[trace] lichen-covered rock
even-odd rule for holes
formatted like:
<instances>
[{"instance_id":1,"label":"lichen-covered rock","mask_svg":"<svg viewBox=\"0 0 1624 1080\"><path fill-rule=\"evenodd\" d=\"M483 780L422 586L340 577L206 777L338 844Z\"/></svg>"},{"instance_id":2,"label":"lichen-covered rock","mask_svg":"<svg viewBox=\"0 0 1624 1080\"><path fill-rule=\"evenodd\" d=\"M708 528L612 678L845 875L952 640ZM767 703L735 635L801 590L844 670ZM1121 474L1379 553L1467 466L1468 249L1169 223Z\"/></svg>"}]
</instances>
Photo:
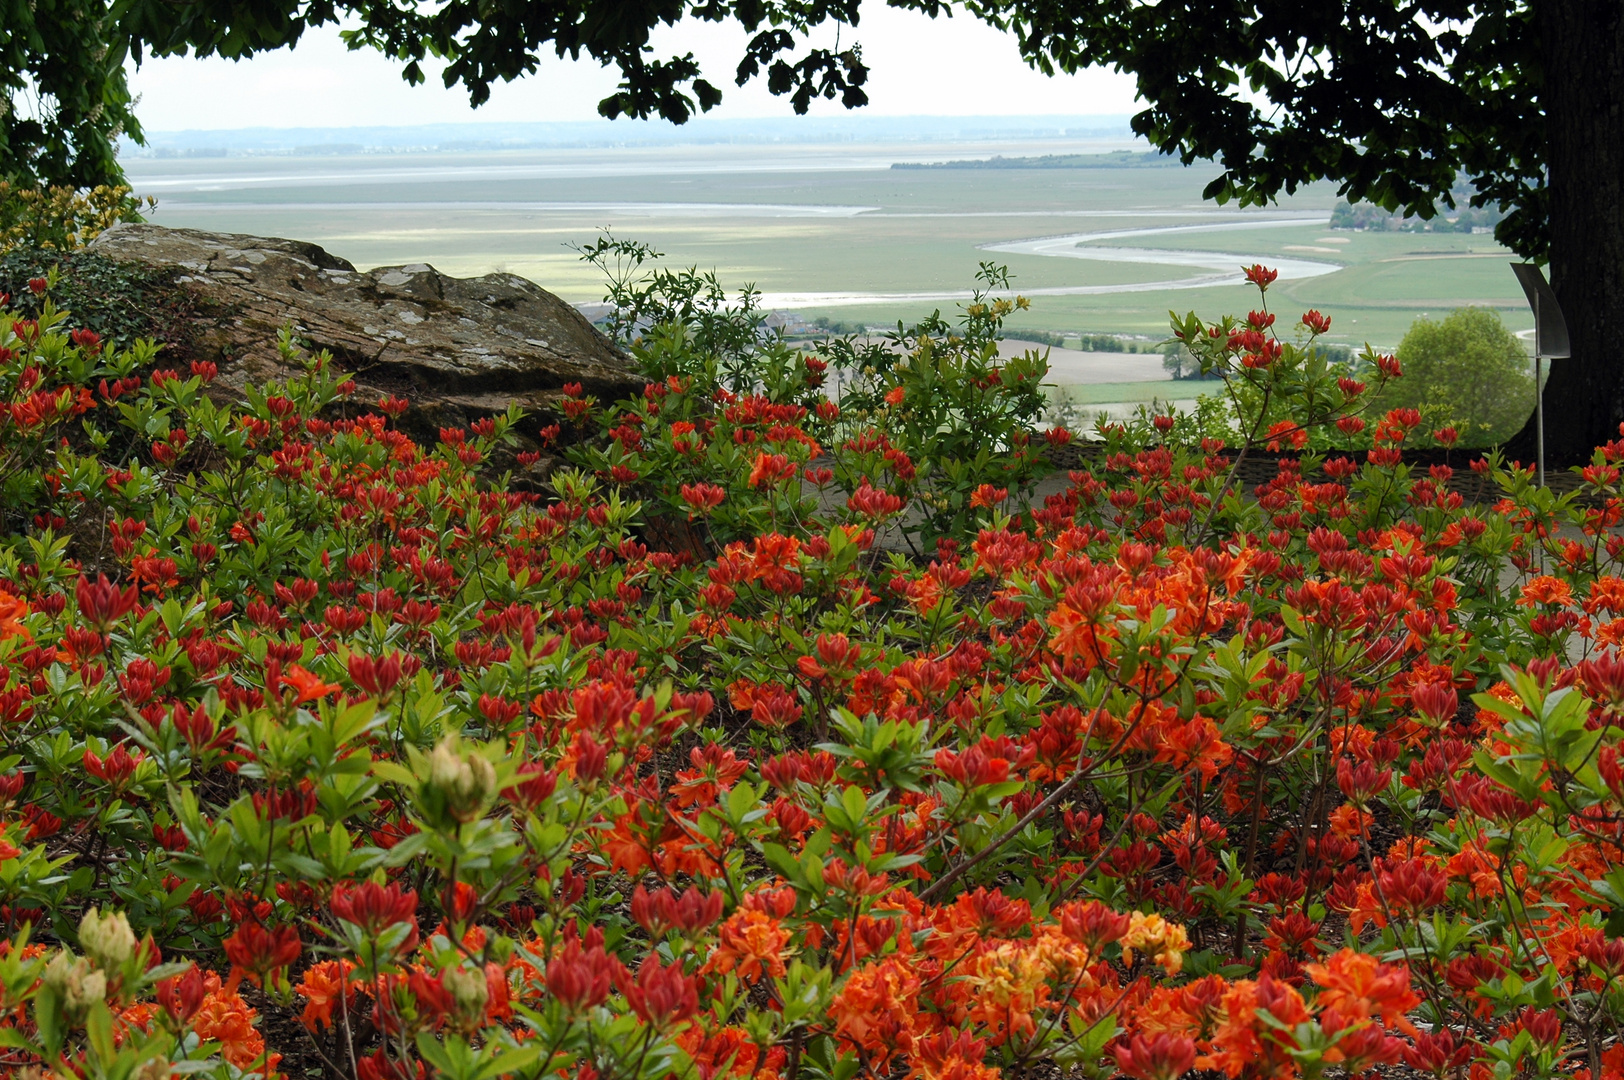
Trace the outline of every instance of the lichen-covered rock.
<instances>
[{"instance_id":1,"label":"lichen-covered rock","mask_svg":"<svg viewBox=\"0 0 1624 1080\"><path fill-rule=\"evenodd\" d=\"M313 243L138 224L120 224L98 236L89 249L108 259L174 268L176 281L200 300L191 343L193 355L219 365L219 390L229 392L284 375L276 337L285 326L312 349L326 349L357 381L362 397L387 394L408 398L412 406L401 422L414 437L431 440L439 426L459 426L506 409L515 400L529 412L550 416L565 384L580 382L587 392L607 401L637 392L641 386L628 358L571 306L527 280L507 273L468 279L447 277L425 263L361 271Z\"/></svg>"}]
</instances>

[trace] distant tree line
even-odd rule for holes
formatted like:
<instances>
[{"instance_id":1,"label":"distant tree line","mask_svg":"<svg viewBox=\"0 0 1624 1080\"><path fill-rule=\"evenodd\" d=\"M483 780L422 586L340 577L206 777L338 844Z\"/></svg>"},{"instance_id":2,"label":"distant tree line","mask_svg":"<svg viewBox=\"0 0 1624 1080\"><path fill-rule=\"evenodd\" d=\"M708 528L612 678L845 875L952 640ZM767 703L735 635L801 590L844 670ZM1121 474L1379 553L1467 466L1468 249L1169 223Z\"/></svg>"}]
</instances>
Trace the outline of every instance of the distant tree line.
<instances>
[{"instance_id":1,"label":"distant tree line","mask_svg":"<svg viewBox=\"0 0 1624 1080\"><path fill-rule=\"evenodd\" d=\"M891 168L902 170L961 170L984 169L1007 170L1030 169L1129 168L1164 167L1182 166L1176 157L1153 152L1117 151L1103 154L1046 155L1039 156L1005 157L1000 155L984 159L968 159L926 163L904 162L893 163Z\"/></svg>"},{"instance_id":2,"label":"distant tree line","mask_svg":"<svg viewBox=\"0 0 1624 1080\"><path fill-rule=\"evenodd\" d=\"M1215 373L1203 373L1198 362L1184 345L1177 343L1169 343L1161 348L1164 368L1174 380L1210 380L1220 377ZM1355 356L1354 350L1346 346L1321 344L1315 349L1331 365L1351 366Z\"/></svg>"},{"instance_id":3,"label":"distant tree line","mask_svg":"<svg viewBox=\"0 0 1624 1080\"><path fill-rule=\"evenodd\" d=\"M1345 200L1338 203L1331 216L1330 227L1362 231L1395 231L1449 233L1470 233L1478 229L1493 230L1506 215L1494 205L1477 208L1467 205L1471 189L1465 179L1458 179L1454 188L1457 205L1452 215L1442 214L1427 219L1398 210L1388 210L1368 202L1351 203Z\"/></svg>"},{"instance_id":4,"label":"distant tree line","mask_svg":"<svg viewBox=\"0 0 1624 1080\"><path fill-rule=\"evenodd\" d=\"M1110 334L1067 334L1024 329L1013 332L1010 336L1020 340L1048 346L1052 348L1063 348L1089 352L1134 353L1157 351L1157 347L1149 342L1143 342Z\"/></svg>"},{"instance_id":5,"label":"distant tree line","mask_svg":"<svg viewBox=\"0 0 1624 1080\"><path fill-rule=\"evenodd\" d=\"M1011 339L1054 348L1061 348L1092 352L1129 353L1153 353L1159 351L1159 345L1146 341L1138 341L1118 335L1099 333L1062 333L1022 329L1006 334ZM891 328L819 316L810 322L819 329L833 335L859 335L877 332L885 332Z\"/></svg>"},{"instance_id":6,"label":"distant tree line","mask_svg":"<svg viewBox=\"0 0 1624 1080\"><path fill-rule=\"evenodd\" d=\"M1368 203L1353 205L1343 201L1333 211L1330 222L1331 228L1364 231L1394 231L1444 233L1471 233L1477 230L1492 230L1502 216L1498 209L1491 207L1479 208L1461 207L1454 218L1439 216L1429 220L1407 216L1395 211L1387 211Z\"/></svg>"}]
</instances>

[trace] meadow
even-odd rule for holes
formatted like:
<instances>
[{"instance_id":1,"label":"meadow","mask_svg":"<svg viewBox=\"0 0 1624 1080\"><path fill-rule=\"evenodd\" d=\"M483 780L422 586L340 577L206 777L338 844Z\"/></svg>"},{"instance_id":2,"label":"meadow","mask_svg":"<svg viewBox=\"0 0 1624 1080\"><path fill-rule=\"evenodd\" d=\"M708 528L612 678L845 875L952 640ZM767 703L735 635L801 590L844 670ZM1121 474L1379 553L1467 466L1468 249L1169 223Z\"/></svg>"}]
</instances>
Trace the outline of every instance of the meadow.
<instances>
[{"instance_id":1,"label":"meadow","mask_svg":"<svg viewBox=\"0 0 1624 1080\"><path fill-rule=\"evenodd\" d=\"M1209 168L891 169L892 162L1099 150L1097 144L1037 143L632 147L501 152L338 155L128 161L135 189L161 200L151 220L164 225L295 237L315 241L361 266L425 261L458 276L502 270L525 275L574 303L599 299L602 281L571 250L606 229L656 245L672 264L714 269L728 285L755 285L773 308L882 326L954 306L983 260L1005 263L1035 304L1010 323L1010 331L1164 334L1169 310L1232 310L1247 300L1242 284L1171 288L1160 284L1210 278L1209 271L1131 258L1106 261L987 250L1030 238L1132 231L1141 235L1090 243L1140 252L1199 251L1232 254L1240 262L1296 260L1335 265L1334 273L1280 280L1276 291L1292 306L1336 311L1331 342L1393 348L1415 317L1469 304L1494 305L1515 331L1531 325L1502 248L1486 235L1332 232L1326 224L1337 197L1329 186L1314 187L1263 211L1219 208L1200 199ZM1054 295L1070 289L1119 289L1140 290ZM1188 227L1214 224L1225 228L1191 233Z\"/></svg>"}]
</instances>

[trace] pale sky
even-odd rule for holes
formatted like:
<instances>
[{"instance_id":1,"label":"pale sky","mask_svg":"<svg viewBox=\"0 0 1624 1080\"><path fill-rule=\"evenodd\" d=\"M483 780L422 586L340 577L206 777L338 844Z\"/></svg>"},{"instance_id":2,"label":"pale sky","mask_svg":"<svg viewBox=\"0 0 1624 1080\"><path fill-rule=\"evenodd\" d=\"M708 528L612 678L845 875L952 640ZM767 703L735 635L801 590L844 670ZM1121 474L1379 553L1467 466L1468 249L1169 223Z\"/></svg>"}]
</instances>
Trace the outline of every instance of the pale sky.
<instances>
[{"instance_id":1,"label":"pale sky","mask_svg":"<svg viewBox=\"0 0 1624 1080\"><path fill-rule=\"evenodd\" d=\"M308 34L297 49L268 53L246 62L188 58L149 60L131 75L132 91L140 96L137 114L148 131L258 127L337 127L473 121L564 121L597 119L596 103L615 88L616 75L588 61L560 61L548 53L535 76L493 86L490 100L476 111L468 106L465 90L442 88L432 68L426 84L411 88L400 77L400 65L369 50L349 53L332 27ZM936 20L876 4L866 6L859 30L845 29L843 42L856 36L870 70L868 115L1125 115L1136 111L1133 78L1101 69L1050 79L1022 64L1013 39L966 15ZM710 116L744 118L794 116L788 98L773 98L759 78L743 89L733 86L732 75L748 36L736 25L687 24L662 30L654 41L663 56L693 51L709 79L724 90L724 103ZM812 112L831 116L844 112L837 102L817 101ZM832 28L818 44L834 45Z\"/></svg>"}]
</instances>

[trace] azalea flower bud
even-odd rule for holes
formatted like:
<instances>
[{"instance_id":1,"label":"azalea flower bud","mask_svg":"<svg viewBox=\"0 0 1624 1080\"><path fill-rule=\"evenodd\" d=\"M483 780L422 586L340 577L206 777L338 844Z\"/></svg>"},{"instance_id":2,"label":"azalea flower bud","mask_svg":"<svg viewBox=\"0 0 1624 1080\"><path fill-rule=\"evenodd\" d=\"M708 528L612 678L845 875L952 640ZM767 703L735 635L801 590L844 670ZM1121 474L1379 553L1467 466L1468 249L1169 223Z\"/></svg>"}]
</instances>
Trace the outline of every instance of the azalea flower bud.
<instances>
[{"instance_id":1,"label":"azalea flower bud","mask_svg":"<svg viewBox=\"0 0 1624 1080\"><path fill-rule=\"evenodd\" d=\"M103 573L94 584L81 575L75 587L76 597L80 616L95 629L103 632L134 608L139 598L137 585L133 583L122 589L115 585Z\"/></svg>"},{"instance_id":2,"label":"azalea flower bud","mask_svg":"<svg viewBox=\"0 0 1624 1080\"><path fill-rule=\"evenodd\" d=\"M357 887L344 882L336 885L329 905L335 917L356 926L372 937L397 924L408 924L410 929L396 951L403 953L415 948L418 942L418 932L415 919L419 896L415 890L403 891L397 882L382 886L368 880Z\"/></svg>"},{"instance_id":3,"label":"azalea flower bud","mask_svg":"<svg viewBox=\"0 0 1624 1080\"><path fill-rule=\"evenodd\" d=\"M577 779L583 783L589 784L603 778L607 767L607 747L600 743L586 732L579 732L576 737L573 746L576 764L575 770Z\"/></svg>"},{"instance_id":4,"label":"azalea flower bud","mask_svg":"<svg viewBox=\"0 0 1624 1080\"><path fill-rule=\"evenodd\" d=\"M1132 921L1130 915L1117 913L1098 901L1091 901L1085 904L1070 906L1061 910L1061 927L1066 936L1082 944L1092 952L1098 952L1105 944L1119 940L1127 931Z\"/></svg>"},{"instance_id":5,"label":"azalea flower bud","mask_svg":"<svg viewBox=\"0 0 1624 1080\"><path fill-rule=\"evenodd\" d=\"M70 1018L75 1022L80 1021L91 1006L105 1000L107 991L107 979L103 973L94 969L90 960L73 955L65 949L56 955L43 972L42 982L55 993Z\"/></svg>"},{"instance_id":6,"label":"azalea flower bud","mask_svg":"<svg viewBox=\"0 0 1624 1080\"><path fill-rule=\"evenodd\" d=\"M244 923L222 943L226 955L235 968L239 969L257 986L268 973L287 967L297 960L302 950L302 943L296 927L283 925L270 931L255 919Z\"/></svg>"},{"instance_id":7,"label":"azalea flower bud","mask_svg":"<svg viewBox=\"0 0 1624 1080\"><path fill-rule=\"evenodd\" d=\"M1250 267L1243 268L1245 279L1248 283L1252 284L1264 291L1278 278L1279 273L1277 269L1266 268L1260 264L1255 264Z\"/></svg>"},{"instance_id":8,"label":"azalea flower bud","mask_svg":"<svg viewBox=\"0 0 1624 1080\"><path fill-rule=\"evenodd\" d=\"M1441 1026L1433 1033L1419 1032L1414 1036L1414 1045L1404 1049L1404 1062L1413 1069L1439 1077L1463 1066L1473 1058L1472 1045L1467 1042L1457 1042L1452 1031Z\"/></svg>"},{"instance_id":9,"label":"azalea flower bud","mask_svg":"<svg viewBox=\"0 0 1624 1080\"><path fill-rule=\"evenodd\" d=\"M606 999L618 967L617 962L607 955L600 940L586 948L572 933L547 967L545 977L548 992L571 1013L599 1005Z\"/></svg>"},{"instance_id":10,"label":"azalea flower bud","mask_svg":"<svg viewBox=\"0 0 1624 1080\"><path fill-rule=\"evenodd\" d=\"M1173 1080L1193 1068L1196 1055L1196 1044L1187 1037L1159 1032L1148 1038L1138 1034L1114 1047L1112 1052L1123 1074L1136 1080Z\"/></svg>"},{"instance_id":11,"label":"azalea flower bud","mask_svg":"<svg viewBox=\"0 0 1624 1080\"><path fill-rule=\"evenodd\" d=\"M517 771L518 779L503 791L506 797L524 809L533 810L546 802L556 789L557 774L538 762L528 762L520 765Z\"/></svg>"},{"instance_id":12,"label":"azalea flower bud","mask_svg":"<svg viewBox=\"0 0 1624 1080\"><path fill-rule=\"evenodd\" d=\"M442 983L450 998L450 1013L454 1024L463 1031L470 1033L482 1024L489 993L485 972L458 967L444 972Z\"/></svg>"},{"instance_id":13,"label":"azalea flower bud","mask_svg":"<svg viewBox=\"0 0 1624 1080\"><path fill-rule=\"evenodd\" d=\"M447 812L458 822L468 823L482 816L496 789L495 767L474 749L462 750L455 736L447 736L435 748L430 757L429 785L444 798Z\"/></svg>"},{"instance_id":14,"label":"azalea flower bud","mask_svg":"<svg viewBox=\"0 0 1624 1080\"><path fill-rule=\"evenodd\" d=\"M1440 727L1454 719L1458 710L1458 694L1447 682L1428 682L1412 687L1411 698L1419 718L1429 727Z\"/></svg>"},{"instance_id":15,"label":"azalea flower bud","mask_svg":"<svg viewBox=\"0 0 1624 1080\"><path fill-rule=\"evenodd\" d=\"M116 911L101 916L97 908L91 908L84 914L79 927L80 944L90 958L102 969L111 970L122 967L133 955L137 944L137 939L124 914Z\"/></svg>"},{"instance_id":16,"label":"azalea flower bud","mask_svg":"<svg viewBox=\"0 0 1624 1080\"><path fill-rule=\"evenodd\" d=\"M1442 904L1446 896L1447 880L1441 872L1428 865L1424 859L1414 858L1381 863L1378 859L1376 883L1382 897L1392 909L1413 915L1417 915Z\"/></svg>"},{"instance_id":17,"label":"azalea flower bud","mask_svg":"<svg viewBox=\"0 0 1624 1080\"><path fill-rule=\"evenodd\" d=\"M1383 769L1378 772L1373 762L1368 760L1354 763L1345 757L1337 761L1337 780L1339 789L1357 806L1361 808L1374 797L1387 790L1392 776L1392 769Z\"/></svg>"},{"instance_id":18,"label":"azalea flower bud","mask_svg":"<svg viewBox=\"0 0 1624 1080\"><path fill-rule=\"evenodd\" d=\"M651 955L641 966L635 979L623 969L616 973L616 984L632 1009L643 1021L659 1030L669 1030L698 1012L697 990L695 980L683 974L680 961L667 968Z\"/></svg>"},{"instance_id":19,"label":"azalea flower bud","mask_svg":"<svg viewBox=\"0 0 1624 1080\"><path fill-rule=\"evenodd\" d=\"M178 1023L186 1023L198 1011L207 992L205 980L199 968L194 964L182 975L162 980L157 984L156 995L160 1006Z\"/></svg>"},{"instance_id":20,"label":"azalea flower bud","mask_svg":"<svg viewBox=\"0 0 1624 1080\"><path fill-rule=\"evenodd\" d=\"M172 1068L167 1055L160 1055L149 1059L136 1068L134 1072L130 1074L130 1080L168 1080L172 1072Z\"/></svg>"}]
</instances>

